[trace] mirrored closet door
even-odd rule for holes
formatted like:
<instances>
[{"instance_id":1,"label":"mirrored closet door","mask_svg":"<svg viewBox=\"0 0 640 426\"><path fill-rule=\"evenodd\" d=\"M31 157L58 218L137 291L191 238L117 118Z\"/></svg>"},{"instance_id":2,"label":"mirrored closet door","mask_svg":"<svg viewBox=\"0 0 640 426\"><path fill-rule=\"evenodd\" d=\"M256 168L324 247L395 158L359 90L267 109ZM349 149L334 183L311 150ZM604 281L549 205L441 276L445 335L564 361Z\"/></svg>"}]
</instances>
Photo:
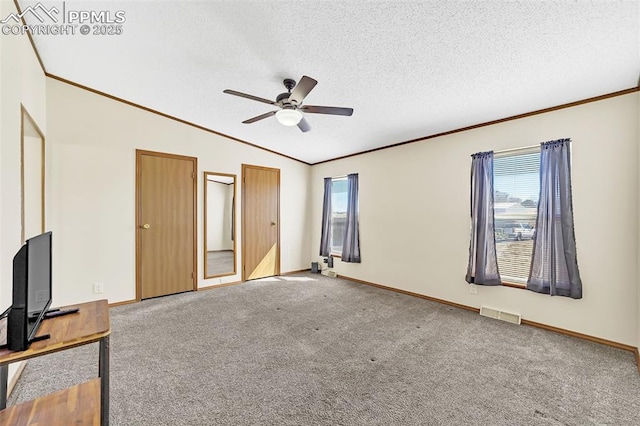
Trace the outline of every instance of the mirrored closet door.
<instances>
[{"instance_id":1,"label":"mirrored closet door","mask_svg":"<svg viewBox=\"0 0 640 426\"><path fill-rule=\"evenodd\" d=\"M204 251L205 255L204 264L204 279L236 274L236 232L235 221L236 175L212 172L204 172L205 181L204 190Z\"/></svg>"}]
</instances>

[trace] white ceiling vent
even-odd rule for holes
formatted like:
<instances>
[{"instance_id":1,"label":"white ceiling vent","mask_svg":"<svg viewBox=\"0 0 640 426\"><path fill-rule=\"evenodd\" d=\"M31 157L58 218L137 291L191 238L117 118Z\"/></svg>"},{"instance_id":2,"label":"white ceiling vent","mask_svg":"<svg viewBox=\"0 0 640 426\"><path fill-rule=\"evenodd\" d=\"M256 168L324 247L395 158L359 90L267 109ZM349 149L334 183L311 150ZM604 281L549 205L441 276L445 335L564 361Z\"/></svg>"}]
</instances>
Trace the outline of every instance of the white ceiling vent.
<instances>
[{"instance_id":1,"label":"white ceiling vent","mask_svg":"<svg viewBox=\"0 0 640 426\"><path fill-rule=\"evenodd\" d=\"M481 306L480 315L504 321L515 324L521 324L521 315L507 312L503 311L497 309L484 306Z\"/></svg>"}]
</instances>

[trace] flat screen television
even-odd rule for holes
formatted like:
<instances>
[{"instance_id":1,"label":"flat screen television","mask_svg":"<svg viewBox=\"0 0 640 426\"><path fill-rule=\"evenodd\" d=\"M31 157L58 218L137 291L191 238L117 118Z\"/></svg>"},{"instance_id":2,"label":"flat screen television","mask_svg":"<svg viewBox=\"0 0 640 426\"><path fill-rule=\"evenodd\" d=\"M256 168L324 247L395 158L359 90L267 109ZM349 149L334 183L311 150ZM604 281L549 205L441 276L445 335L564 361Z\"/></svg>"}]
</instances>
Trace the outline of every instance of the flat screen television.
<instances>
[{"instance_id":1,"label":"flat screen television","mask_svg":"<svg viewBox=\"0 0 640 426\"><path fill-rule=\"evenodd\" d=\"M21 351L26 350L31 342L40 339L36 337L39 327L52 302L52 232L47 232L27 240L14 257L13 262L13 289L12 304L8 315L7 330L7 348L14 351Z\"/></svg>"}]
</instances>

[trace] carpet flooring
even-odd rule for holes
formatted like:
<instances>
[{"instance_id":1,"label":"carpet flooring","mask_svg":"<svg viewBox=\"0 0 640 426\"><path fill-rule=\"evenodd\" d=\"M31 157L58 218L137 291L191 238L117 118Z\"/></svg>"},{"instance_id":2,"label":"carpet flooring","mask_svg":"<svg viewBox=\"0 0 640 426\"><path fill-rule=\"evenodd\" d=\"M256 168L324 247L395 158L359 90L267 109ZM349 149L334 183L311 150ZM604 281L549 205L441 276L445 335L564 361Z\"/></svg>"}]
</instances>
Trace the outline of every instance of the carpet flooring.
<instances>
[{"instance_id":1,"label":"carpet flooring","mask_svg":"<svg viewBox=\"0 0 640 426\"><path fill-rule=\"evenodd\" d=\"M233 250L226 250L222 251L213 251L207 252L207 276L226 274L233 273L234 269L234 254Z\"/></svg>"},{"instance_id":2,"label":"carpet flooring","mask_svg":"<svg viewBox=\"0 0 640 426\"><path fill-rule=\"evenodd\" d=\"M640 425L640 380L633 353L523 325L514 325L486 318L465 310L339 279L309 273L252 281L239 285L154 299L111 309L111 390L110 419L112 425L620 425ZM97 344L93 344L30 360L8 403L18 403L92 378L97 374Z\"/></svg>"}]
</instances>

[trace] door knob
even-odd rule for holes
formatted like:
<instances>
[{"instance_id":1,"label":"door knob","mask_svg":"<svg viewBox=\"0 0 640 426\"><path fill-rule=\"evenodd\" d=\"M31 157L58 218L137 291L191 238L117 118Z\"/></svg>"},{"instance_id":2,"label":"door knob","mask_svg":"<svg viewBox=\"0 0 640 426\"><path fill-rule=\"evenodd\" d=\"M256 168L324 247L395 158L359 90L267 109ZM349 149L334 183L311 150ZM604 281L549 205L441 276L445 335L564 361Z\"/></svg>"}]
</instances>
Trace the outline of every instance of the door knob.
<instances>
[{"instance_id":1,"label":"door knob","mask_svg":"<svg viewBox=\"0 0 640 426\"><path fill-rule=\"evenodd\" d=\"M144 229L149 229L150 227L150 225L149 224L145 224L140 227Z\"/></svg>"},{"instance_id":2,"label":"door knob","mask_svg":"<svg viewBox=\"0 0 640 426\"><path fill-rule=\"evenodd\" d=\"M271 224L273 226L275 226L277 223L274 221L272 221Z\"/></svg>"}]
</instances>

